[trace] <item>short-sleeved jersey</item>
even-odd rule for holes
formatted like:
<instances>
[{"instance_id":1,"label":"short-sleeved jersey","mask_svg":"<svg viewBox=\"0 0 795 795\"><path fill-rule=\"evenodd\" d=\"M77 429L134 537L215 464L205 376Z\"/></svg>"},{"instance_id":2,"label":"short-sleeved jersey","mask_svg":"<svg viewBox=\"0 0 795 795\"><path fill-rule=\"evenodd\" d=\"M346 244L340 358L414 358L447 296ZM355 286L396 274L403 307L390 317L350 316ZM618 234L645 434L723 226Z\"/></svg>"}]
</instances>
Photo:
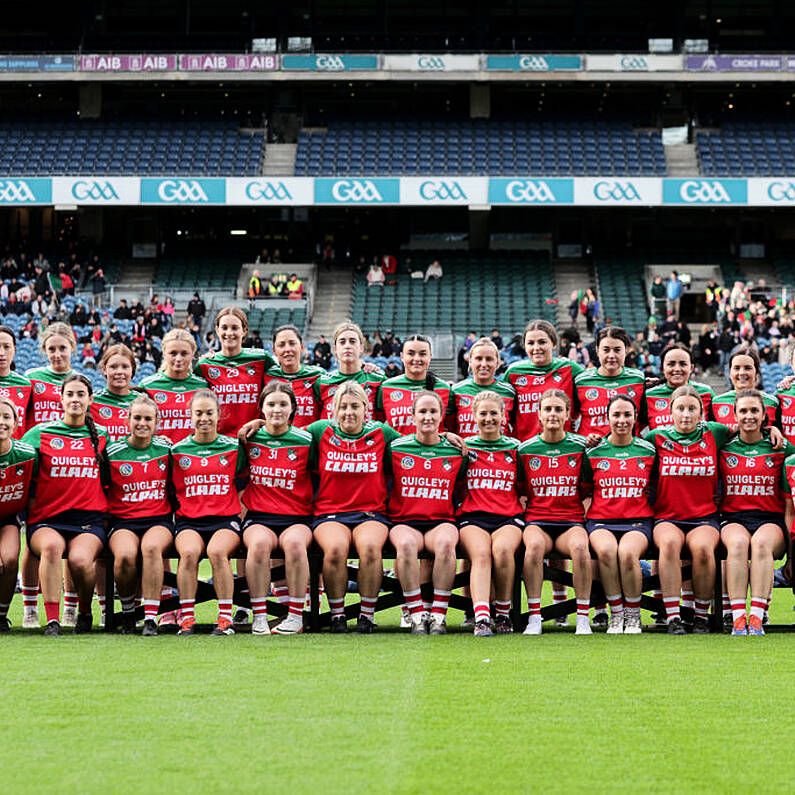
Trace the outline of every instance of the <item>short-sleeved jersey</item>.
<instances>
[{"instance_id":1,"label":"short-sleeved jersey","mask_svg":"<svg viewBox=\"0 0 795 795\"><path fill-rule=\"evenodd\" d=\"M670 398L674 389L665 382L647 390L645 394L645 401L648 426L650 430L674 424L670 406ZM704 410L703 418L708 421L712 419L711 407L714 396L713 390L708 385L698 382L690 381L688 385L693 387L699 392Z\"/></svg>"},{"instance_id":2,"label":"short-sleeved jersey","mask_svg":"<svg viewBox=\"0 0 795 795\"><path fill-rule=\"evenodd\" d=\"M172 446L172 477L178 505L177 516L192 519L214 516L239 516L241 507L234 479L246 468L246 457L242 444L235 439L220 435L211 443L197 443L192 435Z\"/></svg>"},{"instance_id":3,"label":"short-sleeved jersey","mask_svg":"<svg viewBox=\"0 0 795 795\"><path fill-rule=\"evenodd\" d=\"M527 498L525 516L528 521L564 521L583 522L584 514L580 485L580 476L586 450L586 443L584 437L568 432L561 441L552 443L545 442L540 434L524 442L519 449L526 484Z\"/></svg>"},{"instance_id":4,"label":"short-sleeved jersey","mask_svg":"<svg viewBox=\"0 0 795 795\"><path fill-rule=\"evenodd\" d=\"M296 397L297 409L293 422L295 427L306 427L320 418L320 405L315 393L315 382L327 372L322 368L312 365L303 365L297 373L285 373L281 367L276 365L265 372L263 386L274 380L290 384Z\"/></svg>"},{"instance_id":5,"label":"short-sleeved jersey","mask_svg":"<svg viewBox=\"0 0 795 795\"><path fill-rule=\"evenodd\" d=\"M29 523L41 522L67 510L107 512L107 502L103 488L103 481L108 473L100 470L87 426L70 426L61 421L36 425L24 435L23 441L38 452L38 463L34 501L28 517ZM97 425L99 453L104 452L109 440L107 432Z\"/></svg>"},{"instance_id":6,"label":"short-sleeved jersey","mask_svg":"<svg viewBox=\"0 0 795 795\"><path fill-rule=\"evenodd\" d=\"M788 442L781 451L774 450L769 438L769 434L765 434L760 442L752 444L744 443L738 436L733 438L721 448L719 455L719 465L723 488L720 508L724 514L745 511L757 511L782 513L785 507L784 496L780 488L785 459L795 452L795 446Z\"/></svg>"},{"instance_id":7,"label":"short-sleeved jersey","mask_svg":"<svg viewBox=\"0 0 795 795\"><path fill-rule=\"evenodd\" d=\"M220 352L211 352L201 357L196 366L195 373L206 381L218 397L220 406L220 414L218 433L226 435L236 435L243 425L259 416L257 407L265 370L275 365L275 361L271 354L261 349L251 348L243 348L239 354L233 357L226 356Z\"/></svg>"},{"instance_id":8,"label":"short-sleeved jersey","mask_svg":"<svg viewBox=\"0 0 795 795\"><path fill-rule=\"evenodd\" d=\"M106 429L111 440L115 441L128 436L130 432L129 423L129 408L132 403L140 394L135 390L126 395L117 395L106 389L95 395L90 407L91 415L97 425L101 425Z\"/></svg>"},{"instance_id":9,"label":"short-sleeved jersey","mask_svg":"<svg viewBox=\"0 0 795 795\"><path fill-rule=\"evenodd\" d=\"M353 381L361 385L368 397L370 414L371 418L376 416L375 400L378 388L387 378L380 370L368 374L363 370L351 375L342 374L339 370L326 373L314 381L314 390L316 399L320 408L320 419L332 420L333 399L338 387L346 381Z\"/></svg>"},{"instance_id":10,"label":"short-sleeved jersey","mask_svg":"<svg viewBox=\"0 0 795 795\"><path fill-rule=\"evenodd\" d=\"M736 396L736 391L733 390L714 397L712 403L712 408L714 420L726 426L734 432L738 429L734 408ZM778 425L779 402L777 397L761 392L769 425Z\"/></svg>"},{"instance_id":11,"label":"short-sleeved jersey","mask_svg":"<svg viewBox=\"0 0 795 795\"><path fill-rule=\"evenodd\" d=\"M564 391L574 403L574 379L585 370L580 364L565 358L555 358L548 366L538 366L531 364L529 360L521 360L509 365L501 379L512 385L517 393L517 405L514 426L514 435L522 441L528 440L540 432L538 412L541 397L545 391L555 388Z\"/></svg>"},{"instance_id":12,"label":"short-sleeved jersey","mask_svg":"<svg viewBox=\"0 0 795 795\"><path fill-rule=\"evenodd\" d=\"M685 434L678 432L671 426L650 431L645 439L654 444L657 452L658 474L654 514L659 519L689 520L704 518L717 511L718 453L731 435L731 431L724 425L714 422L701 422L693 433Z\"/></svg>"},{"instance_id":13,"label":"short-sleeved jersey","mask_svg":"<svg viewBox=\"0 0 795 795\"><path fill-rule=\"evenodd\" d=\"M781 425L784 436L790 443L795 443L795 384L788 389L777 391L775 396L779 402Z\"/></svg>"},{"instance_id":14,"label":"short-sleeved jersey","mask_svg":"<svg viewBox=\"0 0 795 795\"><path fill-rule=\"evenodd\" d=\"M58 421L63 413L61 398L62 384L72 373L71 369L68 373L55 373L48 367L29 369L24 375L32 382L32 394L27 421L27 430L40 423Z\"/></svg>"},{"instance_id":15,"label":"short-sleeved jersey","mask_svg":"<svg viewBox=\"0 0 795 795\"><path fill-rule=\"evenodd\" d=\"M17 410L18 424L13 437L20 440L28 426L29 418L29 410L32 399L33 385L29 378L12 371L6 376L0 376L0 397L9 398Z\"/></svg>"},{"instance_id":16,"label":"short-sleeved jersey","mask_svg":"<svg viewBox=\"0 0 795 795\"><path fill-rule=\"evenodd\" d=\"M110 470L110 483L107 494L109 514L126 519L164 516L173 513L168 493L171 464L171 442L165 437L154 437L146 448L136 448L125 438L112 442L108 447L107 453Z\"/></svg>"},{"instance_id":17,"label":"short-sleeved jersey","mask_svg":"<svg viewBox=\"0 0 795 795\"><path fill-rule=\"evenodd\" d=\"M588 436L591 432L605 437L609 432L607 413L608 402L614 395L625 394L632 400L636 407L639 417L644 409L643 402L645 378L640 370L625 367L620 374L615 377L601 376L596 368L588 369L575 378L576 400L580 417L578 433L583 436Z\"/></svg>"},{"instance_id":18,"label":"short-sleeved jersey","mask_svg":"<svg viewBox=\"0 0 795 795\"><path fill-rule=\"evenodd\" d=\"M385 423L404 435L415 433L416 429L412 413L414 401L417 393L426 390L426 380L417 381L407 378L404 374L385 380L380 386L376 395L376 410L379 416L383 415ZM439 430L443 430L444 424L444 418L448 410L451 388L446 382L437 379L433 389L440 397L442 401L442 417Z\"/></svg>"},{"instance_id":19,"label":"short-sleeved jersey","mask_svg":"<svg viewBox=\"0 0 795 795\"><path fill-rule=\"evenodd\" d=\"M781 475L780 488L785 499L792 499L793 490L795 489L795 454L787 457L785 460ZM795 539L795 523L790 528L790 537Z\"/></svg>"},{"instance_id":20,"label":"short-sleeved jersey","mask_svg":"<svg viewBox=\"0 0 795 795\"><path fill-rule=\"evenodd\" d=\"M478 430L473 413L473 405L474 399L480 392L491 391L499 395L503 402L505 413L501 429L503 434L507 434L513 427L513 420L517 394L509 382L497 381L490 385L480 385L470 378L455 384L451 389L447 424L450 430L463 437L475 436Z\"/></svg>"},{"instance_id":21,"label":"short-sleeved jersey","mask_svg":"<svg viewBox=\"0 0 795 795\"><path fill-rule=\"evenodd\" d=\"M599 444L587 451L582 473L582 483L592 487L592 501L586 515L589 520L637 519L650 517L654 514L650 502L650 484L655 467L656 455L654 443L635 437L630 444L622 446L613 445L606 437Z\"/></svg>"},{"instance_id":22,"label":"short-sleeved jersey","mask_svg":"<svg viewBox=\"0 0 795 795\"><path fill-rule=\"evenodd\" d=\"M26 508L31 484L37 469L37 453L33 446L13 438L11 448L7 453L0 455L0 518L12 517Z\"/></svg>"},{"instance_id":23,"label":"short-sleeved jersey","mask_svg":"<svg viewBox=\"0 0 795 795\"><path fill-rule=\"evenodd\" d=\"M242 495L242 501L248 510L252 511L290 516L308 516L312 514L313 492L309 462L312 435L304 429L292 426L281 436L272 436L263 427L243 443L249 463L249 481Z\"/></svg>"},{"instance_id":24,"label":"short-sleeved jersey","mask_svg":"<svg viewBox=\"0 0 795 795\"><path fill-rule=\"evenodd\" d=\"M382 512L386 511L387 493L387 449L390 442L400 436L395 430L381 422L367 421L359 434L352 435L342 432L336 424L328 420L319 420L306 428L312 436L311 463L314 470L318 473L319 481L314 508L315 516L353 511Z\"/></svg>"},{"instance_id":25,"label":"short-sleeved jersey","mask_svg":"<svg viewBox=\"0 0 795 795\"><path fill-rule=\"evenodd\" d=\"M209 388L209 384L202 378L192 374L185 379L176 380L159 372L142 380L141 385L158 406L159 418L157 432L175 443L189 436L193 432L190 413L190 401L197 390Z\"/></svg>"},{"instance_id":26,"label":"short-sleeved jersey","mask_svg":"<svg viewBox=\"0 0 795 795\"><path fill-rule=\"evenodd\" d=\"M483 512L498 516L510 517L520 515L522 510L517 489L521 471L518 450L520 442L514 438L503 436L494 441L486 441L476 436L466 439L467 449L466 492L458 513Z\"/></svg>"},{"instance_id":27,"label":"short-sleeved jersey","mask_svg":"<svg viewBox=\"0 0 795 795\"><path fill-rule=\"evenodd\" d=\"M434 445L421 444L414 434L394 440L390 446L391 464L394 478L389 500L389 517L396 522L427 521L453 521L455 515L453 498L457 479L463 476L466 460L463 453L444 438Z\"/></svg>"}]
</instances>

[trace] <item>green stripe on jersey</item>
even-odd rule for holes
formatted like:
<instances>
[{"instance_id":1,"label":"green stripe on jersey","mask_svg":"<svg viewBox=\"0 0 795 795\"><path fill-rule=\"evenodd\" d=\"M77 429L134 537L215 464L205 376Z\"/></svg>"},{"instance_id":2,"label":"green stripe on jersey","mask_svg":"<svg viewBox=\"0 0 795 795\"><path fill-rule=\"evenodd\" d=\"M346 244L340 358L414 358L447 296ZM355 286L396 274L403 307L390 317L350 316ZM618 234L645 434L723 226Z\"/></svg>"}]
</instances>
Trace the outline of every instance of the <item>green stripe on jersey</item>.
<instances>
[{"instance_id":1,"label":"green stripe on jersey","mask_svg":"<svg viewBox=\"0 0 795 795\"><path fill-rule=\"evenodd\" d=\"M189 375L186 379L174 379L167 376L162 372L158 372L140 381L140 385L145 389L165 392L182 393L193 391L204 388L209 389L210 387L208 383L205 379L193 374Z\"/></svg>"},{"instance_id":2,"label":"green stripe on jersey","mask_svg":"<svg viewBox=\"0 0 795 795\"><path fill-rule=\"evenodd\" d=\"M73 439L84 438L90 438L90 433L86 425L76 426L70 426L59 420L49 423L40 424L29 430L23 437L23 441L38 450L40 446L41 437L44 433ZM95 426L97 431L98 436L109 439L107 431L100 426Z\"/></svg>"},{"instance_id":3,"label":"green stripe on jersey","mask_svg":"<svg viewBox=\"0 0 795 795\"><path fill-rule=\"evenodd\" d=\"M0 376L0 387L10 388L13 387L27 387L31 386L31 382L29 378L22 375L15 371L10 371L8 375L4 376Z\"/></svg>"},{"instance_id":4,"label":"green stripe on jersey","mask_svg":"<svg viewBox=\"0 0 795 795\"><path fill-rule=\"evenodd\" d=\"M611 377L600 375L597 368L590 368L579 374L575 379L575 385L578 386L592 384L596 386L604 386L609 383L619 386L638 383L639 381L645 384L645 377L641 370L632 368L624 367L618 375Z\"/></svg>"},{"instance_id":5,"label":"green stripe on jersey","mask_svg":"<svg viewBox=\"0 0 795 795\"><path fill-rule=\"evenodd\" d=\"M104 389L96 394L93 399L93 404L109 406L117 408L127 408L137 398L141 396L141 393L135 390L131 390L127 395L118 395L109 391L108 389Z\"/></svg>"},{"instance_id":6,"label":"green stripe on jersey","mask_svg":"<svg viewBox=\"0 0 795 795\"><path fill-rule=\"evenodd\" d=\"M716 440L718 448L722 448L725 443L732 435L732 431L724 424L710 421L706 422L700 422L695 430L687 434L676 431L673 426L669 426L652 430L647 433L644 438L651 441L657 436L662 436L678 443L683 443L687 444L700 441L706 430L711 430Z\"/></svg>"},{"instance_id":7,"label":"green stripe on jersey","mask_svg":"<svg viewBox=\"0 0 795 795\"><path fill-rule=\"evenodd\" d=\"M392 441L390 447L392 451L428 458L447 457L458 457L465 458L464 454L444 437L440 437L440 442L434 445L425 445L418 441L415 434L411 434L406 436L402 436Z\"/></svg>"},{"instance_id":8,"label":"green stripe on jersey","mask_svg":"<svg viewBox=\"0 0 795 795\"><path fill-rule=\"evenodd\" d=\"M751 444L741 441L739 434L737 435L721 448L723 452L731 453L748 457L762 457L771 453L782 453L787 457L795 453L795 445L788 441L785 442L785 447L781 450L774 450L768 432L764 436L762 440L756 443Z\"/></svg>"},{"instance_id":9,"label":"green stripe on jersey","mask_svg":"<svg viewBox=\"0 0 795 795\"><path fill-rule=\"evenodd\" d=\"M629 445L620 446L610 443L606 437L594 447L587 451L587 457L592 458L604 457L607 458L621 458L644 457L655 454L656 450L655 445L641 438L635 437Z\"/></svg>"},{"instance_id":10,"label":"green stripe on jersey","mask_svg":"<svg viewBox=\"0 0 795 795\"><path fill-rule=\"evenodd\" d=\"M482 439L478 436L469 437L465 440L468 448L493 452L516 450L520 447L521 443L520 441L512 437L501 435L499 439L491 441Z\"/></svg>"},{"instance_id":11,"label":"green stripe on jersey","mask_svg":"<svg viewBox=\"0 0 795 795\"><path fill-rule=\"evenodd\" d=\"M471 377L455 384L451 388L452 395L460 395L475 396L484 391L492 391L502 398L516 398L516 391L510 383L498 380L490 385L478 385ZM451 406L453 405L451 400Z\"/></svg>"},{"instance_id":12,"label":"green stripe on jersey","mask_svg":"<svg viewBox=\"0 0 795 795\"><path fill-rule=\"evenodd\" d=\"M737 391L733 390L714 397L712 402L713 406L718 405L729 404L733 406L735 403ZM764 392L761 392L764 404L771 407L778 408L779 404L778 399L774 396Z\"/></svg>"},{"instance_id":13,"label":"green stripe on jersey","mask_svg":"<svg viewBox=\"0 0 795 795\"><path fill-rule=\"evenodd\" d=\"M530 455L534 454L553 455L564 455L574 453L582 453L586 448L586 442L585 438L573 433L567 433L561 441L552 443L544 441L540 434L527 440L519 446L519 455Z\"/></svg>"},{"instance_id":14,"label":"green stripe on jersey","mask_svg":"<svg viewBox=\"0 0 795 795\"><path fill-rule=\"evenodd\" d=\"M37 453L33 446L20 440L11 439L12 445L9 451L4 454L0 454L0 465L5 466L23 462L29 460L36 459Z\"/></svg>"},{"instance_id":15,"label":"green stripe on jersey","mask_svg":"<svg viewBox=\"0 0 795 795\"><path fill-rule=\"evenodd\" d=\"M146 448L139 448L132 446L127 439L121 439L111 444L107 449L107 455L109 460L123 461L137 460L150 460L154 458L160 457L170 452L172 446L170 440L164 437L154 437Z\"/></svg>"},{"instance_id":16,"label":"green stripe on jersey","mask_svg":"<svg viewBox=\"0 0 795 795\"><path fill-rule=\"evenodd\" d=\"M385 374L379 370L369 373L361 370L354 374L343 374L338 370L331 372L327 372L318 379L315 383L315 388L318 389L320 384L332 386L341 384L350 381L361 384L368 383L383 382L387 380Z\"/></svg>"},{"instance_id":17,"label":"green stripe on jersey","mask_svg":"<svg viewBox=\"0 0 795 795\"><path fill-rule=\"evenodd\" d=\"M51 384L58 385L63 384L67 377L73 374L72 370L65 373L56 373L46 366L45 367L33 368L26 371L25 376L28 379Z\"/></svg>"},{"instance_id":18,"label":"green stripe on jersey","mask_svg":"<svg viewBox=\"0 0 795 795\"><path fill-rule=\"evenodd\" d=\"M529 359L524 359L511 363L500 378L507 382L510 375L545 376L557 370L566 368L568 367L571 371L573 379L585 371L584 367L575 361L565 358L554 358L550 364L543 366L533 365Z\"/></svg>"},{"instance_id":19,"label":"green stripe on jersey","mask_svg":"<svg viewBox=\"0 0 795 795\"><path fill-rule=\"evenodd\" d=\"M647 397L667 398L671 396L675 388L664 382L647 390L646 393ZM712 394L714 399L714 392L710 386L701 382L689 381L687 385L694 388L701 394Z\"/></svg>"},{"instance_id":20,"label":"green stripe on jersey","mask_svg":"<svg viewBox=\"0 0 795 795\"><path fill-rule=\"evenodd\" d=\"M263 426L254 434L246 440L246 444L258 443L270 447L290 447L307 446L311 445L313 439L312 434L301 428L290 426L286 433L276 436L269 434Z\"/></svg>"},{"instance_id":21,"label":"green stripe on jersey","mask_svg":"<svg viewBox=\"0 0 795 795\"><path fill-rule=\"evenodd\" d=\"M213 364L226 367L234 367L243 366L248 363L264 361L266 364L266 369L275 365L276 362L273 356L268 352L258 348L242 348L240 354L230 357L225 355L219 351L206 354L199 359L194 370L197 375L200 375L199 365L204 364Z\"/></svg>"},{"instance_id":22,"label":"green stripe on jersey","mask_svg":"<svg viewBox=\"0 0 795 795\"><path fill-rule=\"evenodd\" d=\"M386 424L375 420L369 420L364 423L361 433L355 434L347 434L340 429L336 421L328 420L318 420L308 426L306 429L311 435L315 443L319 442L328 427L332 427L335 434L341 438L356 439L360 438L376 429L380 429L383 433L386 445L392 440L402 438L401 434Z\"/></svg>"},{"instance_id":23,"label":"green stripe on jersey","mask_svg":"<svg viewBox=\"0 0 795 795\"><path fill-rule=\"evenodd\" d=\"M306 379L315 379L327 373L324 368L314 365L304 365L295 373L286 373L280 365L276 364L267 370L267 374L268 378L274 378L291 381Z\"/></svg>"}]
</instances>

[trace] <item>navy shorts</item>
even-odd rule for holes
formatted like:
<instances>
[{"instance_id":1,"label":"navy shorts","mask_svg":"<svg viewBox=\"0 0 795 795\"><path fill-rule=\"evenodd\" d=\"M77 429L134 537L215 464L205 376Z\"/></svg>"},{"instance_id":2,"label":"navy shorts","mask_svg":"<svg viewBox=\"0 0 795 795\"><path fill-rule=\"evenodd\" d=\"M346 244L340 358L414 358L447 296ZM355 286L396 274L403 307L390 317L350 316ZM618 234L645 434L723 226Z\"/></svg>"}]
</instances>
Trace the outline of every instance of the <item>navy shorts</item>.
<instances>
[{"instance_id":1,"label":"navy shorts","mask_svg":"<svg viewBox=\"0 0 795 795\"><path fill-rule=\"evenodd\" d=\"M213 534L220 530L230 530L242 537L242 532L239 517L235 516L226 517L216 516L193 519L177 516L174 531L175 537L184 530L190 529L196 531L202 538L205 542L209 541Z\"/></svg>"},{"instance_id":2,"label":"navy shorts","mask_svg":"<svg viewBox=\"0 0 795 795\"><path fill-rule=\"evenodd\" d=\"M652 540L652 519L650 518L644 518L624 520L586 520L586 529L589 536L594 532L598 530L607 530L611 532L619 539L627 532L641 532L650 544Z\"/></svg>"},{"instance_id":3,"label":"navy shorts","mask_svg":"<svg viewBox=\"0 0 795 795\"><path fill-rule=\"evenodd\" d=\"M774 512L754 511L739 511L741 512L727 513L722 514L721 528L731 523L736 523L741 525L752 535L764 524L773 524L779 527L786 538L790 538L786 527L783 514Z\"/></svg>"},{"instance_id":4,"label":"navy shorts","mask_svg":"<svg viewBox=\"0 0 795 795\"><path fill-rule=\"evenodd\" d=\"M406 525L424 534L434 529L442 524L451 524L456 527L456 521L444 519L430 520L398 519L391 519L392 527L399 525Z\"/></svg>"},{"instance_id":5,"label":"navy shorts","mask_svg":"<svg viewBox=\"0 0 795 795\"><path fill-rule=\"evenodd\" d=\"M457 518L457 525L459 530L466 525L474 525L490 533L492 533L504 526L514 526L523 531L525 525L525 520L520 516L500 516L484 512L474 512L463 514Z\"/></svg>"},{"instance_id":6,"label":"navy shorts","mask_svg":"<svg viewBox=\"0 0 795 795\"><path fill-rule=\"evenodd\" d=\"M155 526L163 526L174 535L174 527L173 518L171 514L167 515L143 518L129 518L111 517L110 524L110 528L108 532L109 537L118 530L123 529L135 533L140 539L150 529Z\"/></svg>"},{"instance_id":7,"label":"navy shorts","mask_svg":"<svg viewBox=\"0 0 795 795\"><path fill-rule=\"evenodd\" d=\"M96 536L104 546L107 542L107 535L105 529L104 514L96 511L65 511L53 517L49 520L27 525L26 537L29 547L31 538L40 527L50 527L64 537L67 541L78 535L86 533Z\"/></svg>"},{"instance_id":8,"label":"navy shorts","mask_svg":"<svg viewBox=\"0 0 795 795\"><path fill-rule=\"evenodd\" d=\"M321 524L331 521L340 523L352 530L359 525L368 521L377 521L390 528L390 520L384 513L376 511L369 511L365 512L359 511L350 511L316 516L312 522L311 527L313 531Z\"/></svg>"},{"instance_id":9,"label":"navy shorts","mask_svg":"<svg viewBox=\"0 0 795 795\"><path fill-rule=\"evenodd\" d=\"M536 520L525 518L525 527L532 525L537 526L554 541L571 528L571 527L578 526L584 527L584 520L578 520L553 521L541 520Z\"/></svg>"},{"instance_id":10,"label":"navy shorts","mask_svg":"<svg viewBox=\"0 0 795 795\"><path fill-rule=\"evenodd\" d=\"M247 515L242 527L243 531L253 525L262 525L273 531L277 536L292 525L299 524L309 527L313 519L309 516L288 516L284 515L250 511Z\"/></svg>"},{"instance_id":11,"label":"navy shorts","mask_svg":"<svg viewBox=\"0 0 795 795\"><path fill-rule=\"evenodd\" d=\"M712 527L720 533L720 522L718 512L705 517L696 519L666 519L654 518L654 529L662 522L668 522L674 525L686 535L689 532L702 525L707 525Z\"/></svg>"},{"instance_id":12,"label":"navy shorts","mask_svg":"<svg viewBox=\"0 0 795 795\"><path fill-rule=\"evenodd\" d=\"M20 513L4 517L0 517L0 528L7 526L15 526L20 531L23 521Z\"/></svg>"}]
</instances>

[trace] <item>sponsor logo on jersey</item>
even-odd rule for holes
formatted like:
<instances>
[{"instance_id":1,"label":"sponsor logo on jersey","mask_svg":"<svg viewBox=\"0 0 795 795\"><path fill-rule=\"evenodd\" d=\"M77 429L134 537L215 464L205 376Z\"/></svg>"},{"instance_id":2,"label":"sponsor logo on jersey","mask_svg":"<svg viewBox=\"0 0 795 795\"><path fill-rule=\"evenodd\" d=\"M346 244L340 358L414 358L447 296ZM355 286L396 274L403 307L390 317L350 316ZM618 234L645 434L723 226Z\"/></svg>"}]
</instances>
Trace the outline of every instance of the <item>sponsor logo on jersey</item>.
<instances>
[{"instance_id":1,"label":"sponsor logo on jersey","mask_svg":"<svg viewBox=\"0 0 795 795\"><path fill-rule=\"evenodd\" d=\"M597 399L599 395L599 391L596 389L588 389L585 393L585 398L591 401Z\"/></svg>"},{"instance_id":2,"label":"sponsor logo on jersey","mask_svg":"<svg viewBox=\"0 0 795 795\"><path fill-rule=\"evenodd\" d=\"M52 448L58 450L63 449L64 445L63 439L57 437L52 439L50 443Z\"/></svg>"},{"instance_id":3,"label":"sponsor logo on jersey","mask_svg":"<svg viewBox=\"0 0 795 795\"><path fill-rule=\"evenodd\" d=\"M738 456L733 455L729 455L726 460L727 466L730 468L734 468L738 466L739 462Z\"/></svg>"},{"instance_id":4,"label":"sponsor logo on jersey","mask_svg":"<svg viewBox=\"0 0 795 795\"><path fill-rule=\"evenodd\" d=\"M790 406L792 402L791 398L783 396L781 397L781 401L782 407L787 410Z\"/></svg>"},{"instance_id":5,"label":"sponsor logo on jersey","mask_svg":"<svg viewBox=\"0 0 795 795\"><path fill-rule=\"evenodd\" d=\"M597 464L597 468L602 471L607 471L610 467L610 462L605 459L601 459Z\"/></svg>"},{"instance_id":6,"label":"sponsor logo on jersey","mask_svg":"<svg viewBox=\"0 0 795 795\"><path fill-rule=\"evenodd\" d=\"M44 393L46 389L46 385L44 383L40 382L36 382L34 386L34 389L35 393L40 395Z\"/></svg>"},{"instance_id":7,"label":"sponsor logo on jersey","mask_svg":"<svg viewBox=\"0 0 795 795\"><path fill-rule=\"evenodd\" d=\"M130 463L125 463L120 466L119 470L121 475L125 477L130 477L133 473L133 467Z\"/></svg>"},{"instance_id":8,"label":"sponsor logo on jersey","mask_svg":"<svg viewBox=\"0 0 795 795\"><path fill-rule=\"evenodd\" d=\"M518 378L517 378L516 382L517 386L521 386L522 387L526 386L528 382L526 377L522 376Z\"/></svg>"},{"instance_id":9,"label":"sponsor logo on jersey","mask_svg":"<svg viewBox=\"0 0 795 795\"><path fill-rule=\"evenodd\" d=\"M627 391L627 395L632 398L636 397L636 392L633 388L629 387Z\"/></svg>"},{"instance_id":10,"label":"sponsor logo on jersey","mask_svg":"<svg viewBox=\"0 0 795 795\"><path fill-rule=\"evenodd\" d=\"M731 408L729 405L723 405L718 408L718 416L724 418L729 416Z\"/></svg>"},{"instance_id":11,"label":"sponsor logo on jersey","mask_svg":"<svg viewBox=\"0 0 795 795\"><path fill-rule=\"evenodd\" d=\"M332 435L329 441L333 445L339 447L342 445L341 441L337 436L333 435Z\"/></svg>"},{"instance_id":12,"label":"sponsor logo on jersey","mask_svg":"<svg viewBox=\"0 0 795 795\"><path fill-rule=\"evenodd\" d=\"M402 391L397 390L393 390L389 396L391 401L398 401L402 400L403 396Z\"/></svg>"},{"instance_id":13,"label":"sponsor logo on jersey","mask_svg":"<svg viewBox=\"0 0 795 795\"><path fill-rule=\"evenodd\" d=\"M216 367L209 367L207 373L208 371L208 377L212 379L218 379L221 374L220 368Z\"/></svg>"},{"instance_id":14,"label":"sponsor logo on jersey","mask_svg":"<svg viewBox=\"0 0 795 795\"><path fill-rule=\"evenodd\" d=\"M250 459L255 460L260 457L262 451L260 447L255 445L251 447L249 451L249 455Z\"/></svg>"},{"instance_id":15,"label":"sponsor logo on jersey","mask_svg":"<svg viewBox=\"0 0 795 795\"><path fill-rule=\"evenodd\" d=\"M654 405L655 409L659 411L665 410L668 406L668 401L665 399L657 399Z\"/></svg>"},{"instance_id":16,"label":"sponsor logo on jersey","mask_svg":"<svg viewBox=\"0 0 795 795\"><path fill-rule=\"evenodd\" d=\"M160 392L156 392L154 396L154 400L158 403L165 403L167 399L167 397L165 393Z\"/></svg>"},{"instance_id":17,"label":"sponsor logo on jersey","mask_svg":"<svg viewBox=\"0 0 795 795\"><path fill-rule=\"evenodd\" d=\"M179 466L184 470L189 469L191 465L191 461L190 457L186 456L182 456L179 460Z\"/></svg>"},{"instance_id":18,"label":"sponsor logo on jersey","mask_svg":"<svg viewBox=\"0 0 795 795\"><path fill-rule=\"evenodd\" d=\"M559 382L558 383L563 381L563 378L561 374L557 372L553 374L552 378L555 382Z\"/></svg>"},{"instance_id":19,"label":"sponsor logo on jersey","mask_svg":"<svg viewBox=\"0 0 795 795\"><path fill-rule=\"evenodd\" d=\"M707 443L705 440L701 440L698 445L700 449L705 450L707 449Z\"/></svg>"},{"instance_id":20,"label":"sponsor logo on jersey","mask_svg":"<svg viewBox=\"0 0 795 795\"><path fill-rule=\"evenodd\" d=\"M112 409L107 406L101 406L99 409L99 413L100 417L104 419L108 419L112 417Z\"/></svg>"},{"instance_id":21,"label":"sponsor logo on jersey","mask_svg":"<svg viewBox=\"0 0 795 795\"><path fill-rule=\"evenodd\" d=\"M530 461L530 468L535 471L539 470L541 466L541 460L537 457L533 457Z\"/></svg>"}]
</instances>

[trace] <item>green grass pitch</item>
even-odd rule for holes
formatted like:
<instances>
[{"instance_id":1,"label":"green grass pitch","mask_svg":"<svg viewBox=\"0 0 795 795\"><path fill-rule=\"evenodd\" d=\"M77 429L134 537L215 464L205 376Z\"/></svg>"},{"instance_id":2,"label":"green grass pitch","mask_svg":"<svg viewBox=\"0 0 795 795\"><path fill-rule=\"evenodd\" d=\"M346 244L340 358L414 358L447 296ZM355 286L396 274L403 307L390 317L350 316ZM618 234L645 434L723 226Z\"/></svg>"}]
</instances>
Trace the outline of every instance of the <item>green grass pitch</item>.
<instances>
[{"instance_id":1,"label":"green grass pitch","mask_svg":"<svg viewBox=\"0 0 795 795\"><path fill-rule=\"evenodd\" d=\"M315 635L291 637L111 637L100 634L52 639L18 629L0 638L3 690L0 735L0 790L4 793L154 793L195 792L366 793L641 792L761 792L789 790L791 719L788 707L795 634L778 633L763 638L635 636L574 637L572 631L546 630L541 637L510 636L478 639L457 630L460 614L451 614L451 634L441 638L405 636L397 631L397 609L378 615L381 632L370 637ZM793 618L791 592L778 590L773 604L772 621L788 624ZM198 620L212 621L215 605L202 605ZM18 627L22 610L17 596L10 616Z\"/></svg>"}]
</instances>

